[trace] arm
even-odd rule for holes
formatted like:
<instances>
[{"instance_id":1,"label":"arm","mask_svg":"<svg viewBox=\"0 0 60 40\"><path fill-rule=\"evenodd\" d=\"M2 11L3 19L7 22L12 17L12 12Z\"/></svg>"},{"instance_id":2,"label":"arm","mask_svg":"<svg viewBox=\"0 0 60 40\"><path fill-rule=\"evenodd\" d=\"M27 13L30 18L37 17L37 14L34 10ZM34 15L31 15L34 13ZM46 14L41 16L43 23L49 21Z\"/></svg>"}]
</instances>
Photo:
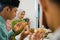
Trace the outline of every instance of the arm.
<instances>
[{"instance_id":1,"label":"arm","mask_svg":"<svg viewBox=\"0 0 60 40\"><path fill-rule=\"evenodd\" d=\"M5 38L3 36L1 30L0 32L0 40L5 40Z\"/></svg>"},{"instance_id":2,"label":"arm","mask_svg":"<svg viewBox=\"0 0 60 40\"><path fill-rule=\"evenodd\" d=\"M20 36L20 40L24 40L24 39L28 34L29 33L22 32Z\"/></svg>"},{"instance_id":3,"label":"arm","mask_svg":"<svg viewBox=\"0 0 60 40\"><path fill-rule=\"evenodd\" d=\"M4 30L3 32L3 27L4 26L0 25L0 40L6 40L6 36L7 36L5 32Z\"/></svg>"},{"instance_id":4,"label":"arm","mask_svg":"<svg viewBox=\"0 0 60 40\"><path fill-rule=\"evenodd\" d=\"M20 40L24 40L24 39L28 34L29 36L29 28L30 27L26 26L20 36Z\"/></svg>"}]
</instances>

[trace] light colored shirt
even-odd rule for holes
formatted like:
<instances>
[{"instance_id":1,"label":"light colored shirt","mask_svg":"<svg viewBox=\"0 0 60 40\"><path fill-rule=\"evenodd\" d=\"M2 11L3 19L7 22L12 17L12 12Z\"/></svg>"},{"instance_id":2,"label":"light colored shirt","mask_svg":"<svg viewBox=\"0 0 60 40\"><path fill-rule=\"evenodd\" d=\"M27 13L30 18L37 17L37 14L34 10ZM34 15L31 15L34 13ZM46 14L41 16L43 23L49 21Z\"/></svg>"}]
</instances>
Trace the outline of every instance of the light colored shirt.
<instances>
[{"instance_id":1,"label":"light colored shirt","mask_svg":"<svg viewBox=\"0 0 60 40\"><path fill-rule=\"evenodd\" d=\"M50 40L60 40L60 28L58 29L54 32L50 38Z\"/></svg>"},{"instance_id":2,"label":"light colored shirt","mask_svg":"<svg viewBox=\"0 0 60 40\"><path fill-rule=\"evenodd\" d=\"M9 40L10 36L14 34L15 33L11 30L8 32L6 28L6 23L3 17L1 15L0 17L0 40Z\"/></svg>"}]
</instances>

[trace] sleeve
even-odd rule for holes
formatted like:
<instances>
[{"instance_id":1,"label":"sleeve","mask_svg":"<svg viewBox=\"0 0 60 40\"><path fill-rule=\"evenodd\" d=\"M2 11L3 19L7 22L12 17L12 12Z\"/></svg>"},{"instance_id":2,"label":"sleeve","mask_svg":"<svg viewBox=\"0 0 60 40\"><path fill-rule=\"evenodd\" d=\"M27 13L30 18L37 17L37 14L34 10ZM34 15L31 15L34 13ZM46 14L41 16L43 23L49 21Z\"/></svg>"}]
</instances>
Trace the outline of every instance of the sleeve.
<instances>
[{"instance_id":1,"label":"sleeve","mask_svg":"<svg viewBox=\"0 0 60 40\"><path fill-rule=\"evenodd\" d=\"M1 31L0 32L0 39L3 40L3 37Z\"/></svg>"},{"instance_id":2,"label":"sleeve","mask_svg":"<svg viewBox=\"0 0 60 40\"><path fill-rule=\"evenodd\" d=\"M0 40L6 40L5 36L6 36L4 32L1 27L2 27L0 24Z\"/></svg>"},{"instance_id":3,"label":"sleeve","mask_svg":"<svg viewBox=\"0 0 60 40\"><path fill-rule=\"evenodd\" d=\"M10 30L8 33L8 35L9 37L13 35L14 34L13 30Z\"/></svg>"}]
</instances>

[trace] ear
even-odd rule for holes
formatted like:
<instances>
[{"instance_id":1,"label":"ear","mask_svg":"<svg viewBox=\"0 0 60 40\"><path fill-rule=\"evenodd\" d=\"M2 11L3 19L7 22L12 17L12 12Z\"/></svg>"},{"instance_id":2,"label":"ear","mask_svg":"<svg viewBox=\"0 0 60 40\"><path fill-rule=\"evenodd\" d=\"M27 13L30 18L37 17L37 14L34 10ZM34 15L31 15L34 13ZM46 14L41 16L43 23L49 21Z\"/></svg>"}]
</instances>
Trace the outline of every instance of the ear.
<instances>
[{"instance_id":1,"label":"ear","mask_svg":"<svg viewBox=\"0 0 60 40\"><path fill-rule=\"evenodd\" d=\"M42 6L42 10L45 11L47 10L47 0L39 0Z\"/></svg>"},{"instance_id":2,"label":"ear","mask_svg":"<svg viewBox=\"0 0 60 40\"><path fill-rule=\"evenodd\" d=\"M9 13L10 11L10 9L7 5L4 9L5 13Z\"/></svg>"}]
</instances>

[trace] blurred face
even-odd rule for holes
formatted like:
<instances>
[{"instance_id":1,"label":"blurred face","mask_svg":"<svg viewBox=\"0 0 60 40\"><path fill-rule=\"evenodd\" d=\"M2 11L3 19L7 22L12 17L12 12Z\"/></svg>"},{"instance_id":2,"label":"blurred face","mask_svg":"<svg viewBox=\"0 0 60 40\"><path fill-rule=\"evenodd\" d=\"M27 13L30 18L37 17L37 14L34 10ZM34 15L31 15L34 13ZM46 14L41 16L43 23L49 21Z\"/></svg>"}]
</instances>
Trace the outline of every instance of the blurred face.
<instances>
[{"instance_id":1,"label":"blurred face","mask_svg":"<svg viewBox=\"0 0 60 40\"><path fill-rule=\"evenodd\" d=\"M14 7L14 9L13 7L11 11L10 9L9 16L8 14L9 19L13 19L16 15L17 7Z\"/></svg>"},{"instance_id":2,"label":"blurred face","mask_svg":"<svg viewBox=\"0 0 60 40\"><path fill-rule=\"evenodd\" d=\"M25 15L25 12L21 12L20 16L18 17L21 19L23 19Z\"/></svg>"},{"instance_id":3,"label":"blurred face","mask_svg":"<svg viewBox=\"0 0 60 40\"><path fill-rule=\"evenodd\" d=\"M51 28L49 29L55 30L59 27L57 26L60 26L60 21L59 23L60 19L60 8L58 2L57 4L57 0L56 1L54 0L44 0L42 1L41 2L43 7L44 5L43 10L44 12L46 17L47 23L47 25ZM42 2L45 1L45 4ZM55 2L54 3L54 1L55 1ZM45 8L45 9L44 10L44 8Z\"/></svg>"}]
</instances>

